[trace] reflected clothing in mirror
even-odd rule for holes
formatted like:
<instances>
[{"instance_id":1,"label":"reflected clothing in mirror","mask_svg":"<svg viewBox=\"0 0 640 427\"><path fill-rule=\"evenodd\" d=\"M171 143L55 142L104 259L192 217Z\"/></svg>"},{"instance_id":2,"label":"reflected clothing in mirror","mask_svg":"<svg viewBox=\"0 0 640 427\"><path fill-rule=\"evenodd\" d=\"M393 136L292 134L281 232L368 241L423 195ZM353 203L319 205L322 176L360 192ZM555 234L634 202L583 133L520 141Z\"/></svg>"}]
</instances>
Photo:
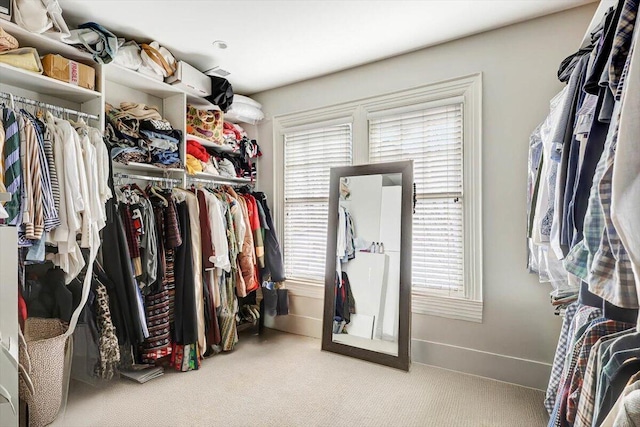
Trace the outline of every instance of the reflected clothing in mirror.
<instances>
[{"instance_id":1,"label":"reflected clothing in mirror","mask_svg":"<svg viewBox=\"0 0 640 427\"><path fill-rule=\"evenodd\" d=\"M341 275L336 272L335 291L335 298L336 304L334 322L333 333L341 333L345 332L344 327L350 323L351 315L355 313L355 301L351 292L348 276L346 272L342 272Z\"/></svg>"},{"instance_id":2,"label":"reflected clothing in mirror","mask_svg":"<svg viewBox=\"0 0 640 427\"><path fill-rule=\"evenodd\" d=\"M331 172L326 266L325 271L325 304L322 348L404 369L408 369L411 269L412 161L333 168Z\"/></svg>"},{"instance_id":3,"label":"reflected clothing in mirror","mask_svg":"<svg viewBox=\"0 0 640 427\"><path fill-rule=\"evenodd\" d=\"M391 354L397 354L398 331L397 326L399 283L399 249L401 198L401 174L376 174L372 175L355 176L341 180L336 243L336 277L341 279L336 282L336 312L334 320L334 340L341 343ZM386 241L389 249L388 255L381 252Z\"/></svg>"},{"instance_id":4,"label":"reflected clothing in mirror","mask_svg":"<svg viewBox=\"0 0 640 427\"><path fill-rule=\"evenodd\" d=\"M336 254L338 258L337 268L338 274L340 271L340 262L345 263L355 258L355 234L353 218L348 210L344 206L339 206L339 219L337 241L337 252Z\"/></svg>"}]
</instances>

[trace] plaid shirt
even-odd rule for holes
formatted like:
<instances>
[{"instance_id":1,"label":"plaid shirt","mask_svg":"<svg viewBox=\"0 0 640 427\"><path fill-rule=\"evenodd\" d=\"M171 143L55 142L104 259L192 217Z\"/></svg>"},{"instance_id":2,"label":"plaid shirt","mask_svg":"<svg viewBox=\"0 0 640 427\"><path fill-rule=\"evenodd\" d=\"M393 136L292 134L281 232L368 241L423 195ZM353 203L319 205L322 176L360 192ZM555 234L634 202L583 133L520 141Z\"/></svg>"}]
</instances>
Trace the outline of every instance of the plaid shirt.
<instances>
[{"instance_id":1,"label":"plaid shirt","mask_svg":"<svg viewBox=\"0 0 640 427\"><path fill-rule=\"evenodd\" d=\"M569 328L567 336L567 341L566 354L558 370L553 368L548 391L544 406L553 408L552 416L550 420L549 426L554 426L556 418L560 411L560 404L567 401L563 397L568 376L570 381L569 373L573 371L575 364L574 360L577 356L580 346L576 344L581 343L583 334L576 336L576 333L585 326L602 317L602 310L600 309L588 306L580 306L574 316ZM559 372L556 377L555 372ZM551 386L553 382L556 386Z\"/></svg>"},{"instance_id":2,"label":"plaid shirt","mask_svg":"<svg viewBox=\"0 0 640 427\"><path fill-rule=\"evenodd\" d=\"M572 347L572 351L566 362L562 380L558 393L559 399L557 399L553 414L549 421L548 427L560 427L567 426L566 416L567 406L567 400L570 386L571 376L569 373L573 372L577 363L580 350L582 346L584 335L580 336Z\"/></svg>"},{"instance_id":3,"label":"plaid shirt","mask_svg":"<svg viewBox=\"0 0 640 427\"><path fill-rule=\"evenodd\" d=\"M586 427L591 426L594 412L596 387L597 383L598 355L598 351L603 339L599 339L591 350L585 373L581 396L580 396L575 419L574 427Z\"/></svg>"},{"instance_id":4,"label":"plaid shirt","mask_svg":"<svg viewBox=\"0 0 640 427\"><path fill-rule=\"evenodd\" d=\"M589 289L591 291L590 275L594 257L600 248L603 234L605 231L605 223L604 212L600 201L599 186L596 184L600 182L605 172L608 158L606 154L610 151L613 141L614 136L617 136L617 125L620 114L620 103L616 103L614 109L612 121L606 139L603 153L597 165L594 176L583 226L583 240L575 245L570 251L563 261L563 265L568 272L573 274L590 284ZM605 274L606 270L600 270L599 274ZM613 266L608 266L611 271Z\"/></svg>"},{"instance_id":5,"label":"plaid shirt","mask_svg":"<svg viewBox=\"0 0 640 427\"><path fill-rule=\"evenodd\" d=\"M571 379L567 404L567 409L566 418L569 423L574 423L578 405L583 388L584 376L591 351L598 340L604 336L628 329L635 325L612 320L608 320L603 322L593 323L585 333L574 372Z\"/></svg>"},{"instance_id":6,"label":"plaid shirt","mask_svg":"<svg viewBox=\"0 0 640 427\"><path fill-rule=\"evenodd\" d=\"M598 379L599 366L602 360L600 348L606 340L619 338L620 334L615 332L625 331L634 326L626 323L612 321L608 321L609 325L602 323L598 325L604 333L591 348L587 357L588 358L584 372L582 385L577 384L578 379L574 378L576 384L572 383L572 391L569 397L568 407L570 408L568 415L573 413L575 422L574 427L579 426L584 427L591 426L595 410L595 404ZM576 374L578 374L579 363L576 369ZM612 328L618 331L610 332ZM574 385L579 388L573 389Z\"/></svg>"},{"instance_id":7,"label":"plaid shirt","mask_svg":"<svg viewBox=\"0 0 640 427\"><path fill-rule=\"evenodd\" d=\"M590 273L588 277L589 290L615 305L620 307L634 309L638 308L638 298L630 259L622 244L611 219L611 206L613 170L619 125L620 110L617 108L617 114L611 137L610 145L603 153L602 158L605 159L604 172L599 182L595 181L593 187L597 192L601 209L604 228L602 231L600 245L593 257Z\"/></svg>"},{"instance_id":8,"label":"plaid shirt","mask_svg":"<svg viewBox=\"0 0 640 427\"><path fill-rule=\"evenodd\" d=\"M609 83L612 93L616 93L624 65L628 57L632 41L632 37L639 3L635 0L625 0L621 14L616 29L614 38L612 44L608 74L609 74Z\"/></svg>"},{"instance_id":9,"label":"plaid shirt","mask_svg":"<svg viewBox=\"0 0 640 427\"><path fill-rule=\"evenodd\" d=\"M577 302L574 302L566 308L564 319L556 350L551 373L544 403L545 407L551 416L552 414L561 377L567 352L569 341L569 334L573 321L575 315L578 310L579 306Z\"/></svg>"},{"instance_id":10,"label":"plaid shirt","mask_svg":"<svg viewBox=\"0 0 640 427\"><path fill-rule=\"evenodd\" d=\"M616 92L614 93L614 97L616 101L620 101L622 98L623 92L626 84L626 80L629 70L630 65L630 61L632 57L634 46L632 45L628 56L624 66Z\"/></svg>"}]
</instances>

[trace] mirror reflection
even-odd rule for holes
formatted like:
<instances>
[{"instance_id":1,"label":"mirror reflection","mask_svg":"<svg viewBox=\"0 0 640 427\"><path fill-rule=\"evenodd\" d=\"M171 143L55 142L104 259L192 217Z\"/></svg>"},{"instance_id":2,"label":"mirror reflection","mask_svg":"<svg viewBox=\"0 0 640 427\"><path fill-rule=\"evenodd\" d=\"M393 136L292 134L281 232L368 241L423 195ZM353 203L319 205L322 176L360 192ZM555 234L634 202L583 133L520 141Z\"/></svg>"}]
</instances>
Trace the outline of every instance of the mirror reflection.
<instances>
[{"instance_id":1,"label":"mirror reflection","mask_svg":"<svg viewBox=\"0 0 640 427\"><path fill-rule=\"evenodd\" d=\"M402 176L399 172L394 174L353 176L341 178L340 187L336 253L335 308L333 321L332 338L333 342L398 356L398 339L400 271Z\"/></svg>"}]
</instances>

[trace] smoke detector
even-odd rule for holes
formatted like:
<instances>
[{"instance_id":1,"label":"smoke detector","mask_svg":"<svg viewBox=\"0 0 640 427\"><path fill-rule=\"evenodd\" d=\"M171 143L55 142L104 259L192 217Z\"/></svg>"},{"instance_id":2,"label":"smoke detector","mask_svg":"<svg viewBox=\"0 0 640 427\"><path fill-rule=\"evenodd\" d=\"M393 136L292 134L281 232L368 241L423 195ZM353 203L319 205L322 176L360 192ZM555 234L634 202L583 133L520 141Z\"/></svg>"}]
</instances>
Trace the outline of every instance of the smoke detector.
<instances>
[{"instance_id":1,"label":"smoke detector","mask_svg":"<svg viewBox=\"0 0 640 427\"><path fill-rule=\"evenodd\" d=\"M217 66L216 66L204 71L204 74L208 75L213 76L225 77L231 74L230 72Z\"/></svg>"},{"instance_id":2,"label":"smoke detector","mask_svg":"<svg viewBox=\"0 0 640 427\"><path fill-rule=\"evenodd\" d=\"M225 41L221 40L216 40L211 44L215 47L213 48L223 49L221 50L227 49L228 45Z\"/></svg>"}]
</instances>

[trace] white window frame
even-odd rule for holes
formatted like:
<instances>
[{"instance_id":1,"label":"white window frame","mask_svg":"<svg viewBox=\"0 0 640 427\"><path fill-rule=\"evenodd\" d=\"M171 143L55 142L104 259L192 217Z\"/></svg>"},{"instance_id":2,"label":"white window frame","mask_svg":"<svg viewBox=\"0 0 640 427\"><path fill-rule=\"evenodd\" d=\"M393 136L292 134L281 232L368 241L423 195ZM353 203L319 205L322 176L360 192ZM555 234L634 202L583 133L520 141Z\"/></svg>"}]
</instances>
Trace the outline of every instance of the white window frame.
<instances>
[{"instance_id":1,"label":"white window frame","mask_svg":"<svg viewBox=\"0 0 640 427\"><path fill-rule=\"evenodd\" d=\"M351 102L293 114L274 117L273 142L274 191L276 227L282 233L284 222L284 134L298 128L348 118L352 121L353 165L369 163L368 118L373 115L378 116L388 111L390 115L400 109L417 110L455 102L463 102L463 174L464 216L463 223L464 245L464 295L453 297L445 290L412 288L412 312L416 313L482 323L483 299L482 238L482 74L472 75ZM287 280L287 286L293 295L323 299L323 283L317 281Z\"/></svg>"}]
</instances>

